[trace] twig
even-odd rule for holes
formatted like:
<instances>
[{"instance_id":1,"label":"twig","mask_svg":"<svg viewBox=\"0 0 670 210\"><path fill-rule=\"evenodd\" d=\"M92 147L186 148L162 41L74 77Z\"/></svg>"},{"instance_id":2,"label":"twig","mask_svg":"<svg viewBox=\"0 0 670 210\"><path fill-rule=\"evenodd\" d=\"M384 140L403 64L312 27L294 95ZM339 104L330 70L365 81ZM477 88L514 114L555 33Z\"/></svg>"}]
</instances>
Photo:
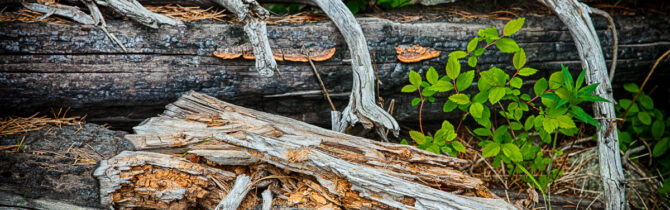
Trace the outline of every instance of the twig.
<instances>
[{"instance_id":1,"label":"twig","mask_svg":"<svg viewBox=\"0 0 670 210\"><path fill-rule=\"evenodd\" d=\"M626 115L631 108L635 103L637 99L642 91L644 87L653 73L660 61L664 58L669 54L670 54L670 50L667 50L662 56L658 58L652 68L643 82L635 96L632 101L623 114L623 122L620 123L622 123L626 121Z\"/></svg>"},{"instance_id":2,"label":"twig","mask_svg":"<svg viewBox=\"0 0 670 210\"><path fill-rule=\"evenodd\" d=\"M332 111L337 111L329 95L324 83L320 77L320 76L308 52L303 43L302 48L302 49L305 55L306 53L306 55L314 73L318 80L322 88L322 90L328 101L331 107Z\"/></svg>"},{"instance_id":3,"label":"twig","mask_svg":"<svg viewBox=\"0 0 670 210\"><path fill-rule=\"evenodd\" d=\"M609 27L610 28L612 32L613 42L613 49L612 62L610 66L609 78L612 82L614 77L618 54L618 37L616 27L613 18L606 12L597 8L593 7L591 7L592 13L598 15L602 16L607 19Z\"/></svg>"}]
</instances>

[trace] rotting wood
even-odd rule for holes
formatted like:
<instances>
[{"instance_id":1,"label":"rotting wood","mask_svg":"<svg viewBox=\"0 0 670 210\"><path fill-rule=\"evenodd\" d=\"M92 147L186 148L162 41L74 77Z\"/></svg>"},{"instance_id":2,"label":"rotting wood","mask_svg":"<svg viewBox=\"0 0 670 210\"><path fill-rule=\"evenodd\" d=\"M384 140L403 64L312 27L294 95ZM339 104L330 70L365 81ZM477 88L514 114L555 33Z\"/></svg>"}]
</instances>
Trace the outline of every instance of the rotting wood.
<instances>
[{"instance_id":1,"label":"rotting wood","mask_svg":"<svg viewBox=\"0 0 670 210\"><path fill-rule=\"evenodd\" d=\"M329 127L330 109L323 99L318 82L309 79L312 71L307 63L291 63L282 66L282 76L273 78L272 83L262 83L257 73L248 71L255 63L239 59L225 61L211 55L215 50L235 47L247 41L239 23L189 24L189 30L182 31L169 27L163 30L148 30L127 21L112 21L106 26L129 50L125 53L96 26L76 24L4 22L0 39L0 86L4 87L5 97L0 98L0 112L6 115L44 113L54 106L71 106L78 116L86 114L89 122L108 123L116 128L130 128L143 120L161 112L165 105L177 99L181 93L191 90L201 91L227 101L234 101L240 105ZM406 84L408 70L425 71L430 65L438 69L446 63L446 52L462 50L469 40L464 34L476 34L479 25L503 27L503 21L483 20L426 21L417 23L399 23L377 18L358 18L377 63L381 85L380 94L386 99L396 98L397 105L393 115L399 121L415 121L418 110L410 105L411 95L400 93L400 88ZM352 78L348 51L342 37L332 23L325 21L306 25L268 25L269 33L277 35L269 40L274 49L298 49L300 43L285 41L293 38L304 42L307 47L336 48L335 56L322 63L316 63L336 107L345 107L349 100ZM620 90L625 82L642 82L645 75L637 72L649 70L658 56L670 47L669 23L665 17L615 16L621 43L616 76L613 87ZM530 85L535 78L546 77L564 64L574 71L581 69L570 34L557 17L527 17L525 28L517 33L519 43L526 50L530 67L542 70L526 81ZM416 63L398 62L393 47L404 44L419 44L443 52L440 57ZM425 120L457 119L455 115L444 114L440 102L424 106ZM507 66L495 56L482 56L479 61L484 65ZM596 18L594 23L598 34L610 34L605 19ZM662 83L661 79L670 75L669 71L657 71L650 82ZM611 45L601 39L607 60L611 59ZM211 34L230 34L224 39L212 39Z\"/></svg>"},{"instance_id":2,"label":"rotting wood","mask_svg":"<svg viewBox=\"0 0 670 210\"><path fill-rule=\"evenodd\" d=\"M215 182L231 181L235 177L234 173L190 162L171 155L147 152L137 152L125 151L108 160L103 160L93 174L100 182L100 194L101 204L109 206L114 205L119 206L143 208L184 208L188 206L200 205L213 209L217 204L210 201L216 200L229 189L220 189Z\"/></svg>"},{"instance_id":3,"label":"rotting wood","mask_svg":"<svg viewBox=\"0 0 670 210\"><path fill-rule=\"evenodd\" d=\"M250 189L251 189L252 185L250 178L246 174L238 175L231 190L228 192L226 197L216 206L215 210L234 210L238 208L242 201L246 196Z\"/></svg>"},{"instance_id":4,"label":"rotting wood","mask_svg":"<svg viewBox=\"0 0 670 210\"><path fill-rule=\"evenodd\" d=\"M617 131L616 112L615 114L613 92L611 82L607 73L607 69L599 39L589 14L592 13L589 6L576 0L539 0L554 11L557 15L569 29L571 33L581 59L582 67L587 69L586 78L587 84L592 84L599 83L594 94L606 99L611 102L595 102L593 106L594 116L598 121L600 125L598 132L598 146L600 175L603 187L604 201L606 209L628 209L628 203L625 197L624 177L619 147L619 141Z\"/></svg>"},{"instance_id":5,"label":"rotting wood","mask_svg":"<svg viewBox=\"0 0 670 210\"><path fill-rule=\"evenodd\" d=\"M234 158L258 158L260 162L269 163L280 168L302 174L313 176L325 192L333 196L353 196L349 191L355 191L356 199L370 200L341 205L360 205L364 203L381 208L385 206L401 208L515 208L500 199L493 199L494 195L488 191L481 181L463 174L455 169L467 164L465 160L429 153L410 146L379 142L324 129L288 118L265 113L229 104L200 93L190 92L168 106L162 116L152 118L135 127L136 134L125 136L140 150L166 148L193 148L189 153L202 155L204 150L210 150L204 158L211 159L216 154L222 154L236 146L246 152ZM461 188L462 195L452 194L444 191L454 191ZM228 155L222 155L221 159L232 158ZM212 142L212 137L219 140ZM218 161L222 163L233 161Z\"/></svg>"}]
</instances>

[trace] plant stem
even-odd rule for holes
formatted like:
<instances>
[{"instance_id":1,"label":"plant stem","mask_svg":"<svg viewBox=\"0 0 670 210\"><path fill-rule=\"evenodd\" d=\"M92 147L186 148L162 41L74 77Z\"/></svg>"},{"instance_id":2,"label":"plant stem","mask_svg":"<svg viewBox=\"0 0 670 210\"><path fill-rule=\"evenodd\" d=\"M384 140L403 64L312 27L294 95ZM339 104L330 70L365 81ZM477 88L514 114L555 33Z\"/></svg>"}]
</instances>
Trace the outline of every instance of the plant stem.
<instances>
[{"instance_id":1,"label":"plant stem","mask_svg":"<svg viewBox=\"0 0 670 210\"><path fill-rule=\"evenodd\" d=\"M514 78L518 75L519 71L518 68L517 70L514 74L510 79L511 80L507 81L506 86L508 86L513 78Z\"/></svg>"},{"instance_id":2,"label":"plant stem","mask_svg":"<svg viewBox=\"0 0 670 210\"><path fill-rule=\"evenodd\" d=\"M465 118L466 116L467 118L467 114L468 116L470 112L466 112L461 118L458 125L456 130L456 134L458 134L458 132L460 129L462 123Z\"/></svg>"},{"instance_id":3,"label":"plant stem","mask_svg":"<svg viewBox=\"0 0 670 210\"><path fill-rule=\"evenodd\" d=\"M509 129L512 135L515 140L517 139L512 127L511 123L506 115L505 118L509 126ZM505 112L505 109L504 108L500 102L498 102L498 104L503 112Z\"/></svg>"},{"instance_id":4,"label":"plant stem","mask_svg":"<svg viewBox=\"0 0 670 210\"><path fill-rule=\"evenodd\" d=\"M422 123L422 110L424 102L424 99L421 92L421 87L417 88L419 93L420 99L419 117L419 121L420 129L422 135L425 135L423 130Z\"/></svg>"}]
</instances>

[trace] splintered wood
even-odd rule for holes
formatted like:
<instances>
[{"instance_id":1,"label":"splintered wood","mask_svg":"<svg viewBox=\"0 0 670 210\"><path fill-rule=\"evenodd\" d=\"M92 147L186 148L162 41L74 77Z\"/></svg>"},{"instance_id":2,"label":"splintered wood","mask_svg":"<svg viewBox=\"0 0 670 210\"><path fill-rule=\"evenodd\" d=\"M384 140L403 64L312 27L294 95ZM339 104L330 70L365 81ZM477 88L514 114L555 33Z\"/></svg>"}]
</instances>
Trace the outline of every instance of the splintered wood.
<instances>
[{"instance_id":1,"label":"splintered wood","mask_svg":"<svg viewBox=\"0 0 670 210\"><path fill-rule=\"evenodd\" d=\"M101 181L101 196L103 204L118 207L179 208L229 206L244 198L238 208L249 208L259 205L271 198L273 205L315 209L480 209L515 209L511 205L493 195L480 180L466 175L455 169L469 163L464 160L423 151L410 146L374 141L321 128L288 118L269 114L233 105L200 93L190 92L166 107L166 111L160 116L149 119L134 128L135 133L126 136L138 150L169 151L178 155L170 155L147 152L125 152L109 160L102 162L94 175ZM227 193L237 184L243 194L228 198ZM249 182L243 182L242 175L250 177ZM184 153L188 159L180 158Z\"/></svg>"}]
</instances>

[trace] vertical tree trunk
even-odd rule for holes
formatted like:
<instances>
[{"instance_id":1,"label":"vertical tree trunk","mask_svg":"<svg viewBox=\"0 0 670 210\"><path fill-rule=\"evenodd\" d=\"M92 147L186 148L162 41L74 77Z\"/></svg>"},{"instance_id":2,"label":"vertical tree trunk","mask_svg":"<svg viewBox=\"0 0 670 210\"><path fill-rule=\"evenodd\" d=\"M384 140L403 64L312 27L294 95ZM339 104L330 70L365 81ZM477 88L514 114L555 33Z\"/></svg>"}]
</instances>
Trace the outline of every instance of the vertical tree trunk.
<instances>
[{"instance_id":1,"label":"vertical tree trunk","mask_svg":"<svg viewBox=\"0 0 670 210\"><path fill-rule=\"evenodd\" d=\"M612 92L611 83L607 73L607 68L598 37L595 30L589 15L591 12L590 7L575 0L539 0L553 10L568 28L572 35L582 62L582 66L587 69L586 80L588 84L600 83L595 92L595 94L612 102L614 101ZM595 102L593 108L595 118L598 120L601 127L598 132L598 143L600 174L603 186L606 209L627 209L627 204L624 192L625 189L623 183L624 179L620 156L616 122L616 116L613 103L607 102Z\"/></svg>"}]
</instances>

